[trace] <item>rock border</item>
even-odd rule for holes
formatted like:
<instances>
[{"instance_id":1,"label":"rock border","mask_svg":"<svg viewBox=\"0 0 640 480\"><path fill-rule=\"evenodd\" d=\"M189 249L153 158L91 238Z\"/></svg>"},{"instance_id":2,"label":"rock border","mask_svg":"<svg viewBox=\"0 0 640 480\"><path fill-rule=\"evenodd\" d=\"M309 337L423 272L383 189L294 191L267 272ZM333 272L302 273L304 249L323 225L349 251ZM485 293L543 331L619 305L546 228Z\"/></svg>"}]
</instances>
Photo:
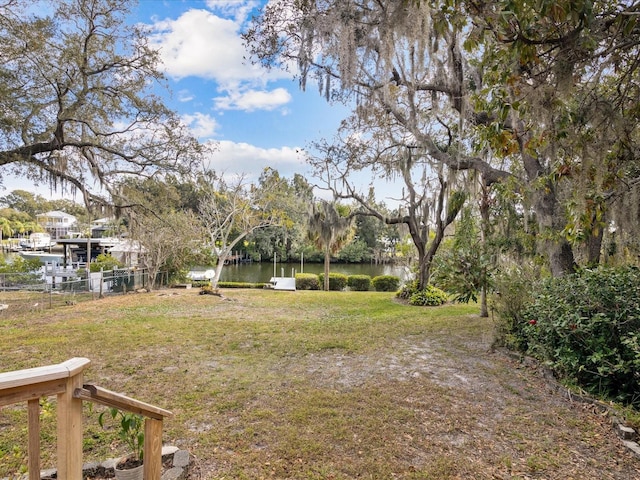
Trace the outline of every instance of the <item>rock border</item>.
<instances>
[{"instance_id":1,"label":"rock border","mask_svg":"<svg viewBox=\"0 0 640 480\"><path fill-rule=\"evenodd\" d=\"M192 458L189 451L180 449L174 446L164 446L162 449L162 456L163 472L160 480L183 480L187 479L192 465ZM88 463L83 465L83 478L99 476L106 478L115 478L114 468L120 458L112 458L101 462L96 462ZM53 480L58 478L56 469L41 470L40 476L41 480ZM18 480L28 480L28 473L17 477L12 477ZM10 480L6 478L4 480Z\"/></svg>"}]
</instances>

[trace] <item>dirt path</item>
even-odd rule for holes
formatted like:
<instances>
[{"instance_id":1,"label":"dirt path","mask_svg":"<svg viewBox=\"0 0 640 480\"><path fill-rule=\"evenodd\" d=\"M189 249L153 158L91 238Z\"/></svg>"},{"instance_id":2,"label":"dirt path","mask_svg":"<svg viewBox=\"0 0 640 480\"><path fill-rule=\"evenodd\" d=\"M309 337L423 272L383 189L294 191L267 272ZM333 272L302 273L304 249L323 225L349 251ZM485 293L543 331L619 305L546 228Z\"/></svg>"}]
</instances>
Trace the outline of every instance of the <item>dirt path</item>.
<instances>
[{"instance_id":1,"label":"dirt path","mask_svg":"<svg viewBox=\"0 0 640 480\"><path fill-rule=\"evenodd\" d=\"M340 446L350 465L357 465L356 455L391 455L395 463L405 466L386 477L362 475L346 472L341 476L301 476L295 473L286 478L414 478L445 479L640 479L640 460L628 451L614 433L609 420L592 406L569 401L555 391L535 367L525 365L503 353L490 351L490 339L451 337L443 332L435 337L418 335L402 339L387 352L379 355L352 355L335 352L323 352L281 362L273 373L284 382L309 382L316 388L333 393L334 401L349 397L348 403L353 403L353 394L362 394L362 415L354 422L366 422L365 415L387 417L385 447L376 452ZM218 460L200 465L199 478L224 478L224 454L219 454ZM349 431L354 437L347 442L381 443L379 439L358 438L358 426L352 426ZM403 408L407 414L405 422L386 412L386 408ZM386 398L368 412L366 396ZM279 473L268 478L281 478Z\"/></svg>"}]
</instances>

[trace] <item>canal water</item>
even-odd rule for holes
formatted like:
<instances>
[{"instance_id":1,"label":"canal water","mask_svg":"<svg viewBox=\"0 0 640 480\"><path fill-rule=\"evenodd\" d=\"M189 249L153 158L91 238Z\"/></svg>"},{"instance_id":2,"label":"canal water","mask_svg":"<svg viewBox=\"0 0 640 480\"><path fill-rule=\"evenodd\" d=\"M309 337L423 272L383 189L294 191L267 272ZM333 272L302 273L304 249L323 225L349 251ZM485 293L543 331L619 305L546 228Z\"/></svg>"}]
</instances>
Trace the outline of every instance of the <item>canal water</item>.
<instances>
[{"instance_id":1,"label":"canal water","mask_svg":"<svg viewBox=\"0 0 640 480\"><path fill-rule=\"evenodd\" d=\"M229 282L266 283L274 276L281 277L291 277L297 273L309 273L318 274L323 273L324 267L322 263L282 263L275 264L265 262L259 263L255 262L235 265L226 265L223 269L220 281ZM368 275L372 278L379 275L396 275L404 282L407 278L407 273L404 267L392 265L354 264L335 264L331 263L330 273L339 273L347 275Z\"/></svg>"},{"instance_id":2,"label":"canal water","mask_svg":"<svg viewBox=\"0 0 640 480\"><path fill-rule=\"evenodd\" d=\"M324 267L322 263L278 263L274 266L272 262L253 262L227 265L223 268L221 281L228 282L259 283L267 283L273 277L292 277L298 272L319 274L323 272ZM340 264L332 263L330 267L330 273L341 273L347 275L368 275L372 278L379 275L393 275L399 277L403 283L411 277L405 267L394 265L354 264ZM3 256L7 259L20 254L14 253L4 253ZM210 269L214 267L197 267L193 270L204 270Z\"/></svg>"}]
</instances>

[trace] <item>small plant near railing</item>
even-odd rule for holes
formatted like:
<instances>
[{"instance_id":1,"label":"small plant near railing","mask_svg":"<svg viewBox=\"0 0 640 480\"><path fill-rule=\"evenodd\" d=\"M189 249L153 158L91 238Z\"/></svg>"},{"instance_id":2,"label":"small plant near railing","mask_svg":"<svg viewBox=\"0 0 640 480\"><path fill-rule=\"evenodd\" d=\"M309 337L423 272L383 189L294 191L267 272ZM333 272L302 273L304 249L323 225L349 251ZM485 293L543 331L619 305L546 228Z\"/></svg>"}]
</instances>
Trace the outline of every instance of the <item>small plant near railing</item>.
<instances>
[{"instance_id":1,"label":"small plant near railing","mask_svg":"<svg viewBox=\"0 0 640 480\"><path fill-rule=\"evenodd\" d=\"M125 463L125 466L119 467L125 469L135 468L143 463L144 441L144 418L142 415L124 411L114 408L110 408L100 413L98 418L98 422L102 428L105 428L105 415L108 414L117 424L117 435L127 446L130 452L129 456L124 459L120 464Z\"/></svg>"}]
</instances>

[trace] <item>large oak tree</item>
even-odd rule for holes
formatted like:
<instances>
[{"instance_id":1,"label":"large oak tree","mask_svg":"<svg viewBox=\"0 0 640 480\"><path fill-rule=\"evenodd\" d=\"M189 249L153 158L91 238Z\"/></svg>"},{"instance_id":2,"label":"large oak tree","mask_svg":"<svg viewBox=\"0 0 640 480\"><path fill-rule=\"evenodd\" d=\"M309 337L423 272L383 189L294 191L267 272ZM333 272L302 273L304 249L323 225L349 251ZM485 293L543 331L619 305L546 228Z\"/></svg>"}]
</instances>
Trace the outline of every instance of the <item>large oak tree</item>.
<instances>
[{"instance_id":1,"label":"large oak tree","mask_svg":"<svg viewBox=\"0 0 640 480\"><path fill-rule=\"evenodd\" d=\"M174 113L167 109L156 92L163 87L163 78L158 68L158 52L150 47L144 31L126 21L132 2L128 0L62 0L53 2L26 0L0 0L0 167L0 179L9 174L27 177L35 182L79 192L87 204L107 202L120 193L116 186L123 178L131 175L149 177L160 171L181 171L198 158L200 147Z\"/></svg>"},{"instance_id":2,"label":"large oak tree","mask_svg":"<svg viewBox=\"0 0 640 480\"><path fill-rule=\"evenodd\" d=\"M357 105L355 112L361 130L392 124L394 129L403 129L428 162L439 164L453 172L474 171L486 186L509 178L536 217L538 237L554 276L572 271L575 265L574 247L582 243L595 251L606 220L607 199L618 197L625 183L635 182L638 134L638 47L637 2L507 1L480 2L449 0L435 1L276 0L270 3L245 37L255 53L266 65L297 66L302 87L313 74L329 97L353 99Z\"/></svg>"}]
</instances>

